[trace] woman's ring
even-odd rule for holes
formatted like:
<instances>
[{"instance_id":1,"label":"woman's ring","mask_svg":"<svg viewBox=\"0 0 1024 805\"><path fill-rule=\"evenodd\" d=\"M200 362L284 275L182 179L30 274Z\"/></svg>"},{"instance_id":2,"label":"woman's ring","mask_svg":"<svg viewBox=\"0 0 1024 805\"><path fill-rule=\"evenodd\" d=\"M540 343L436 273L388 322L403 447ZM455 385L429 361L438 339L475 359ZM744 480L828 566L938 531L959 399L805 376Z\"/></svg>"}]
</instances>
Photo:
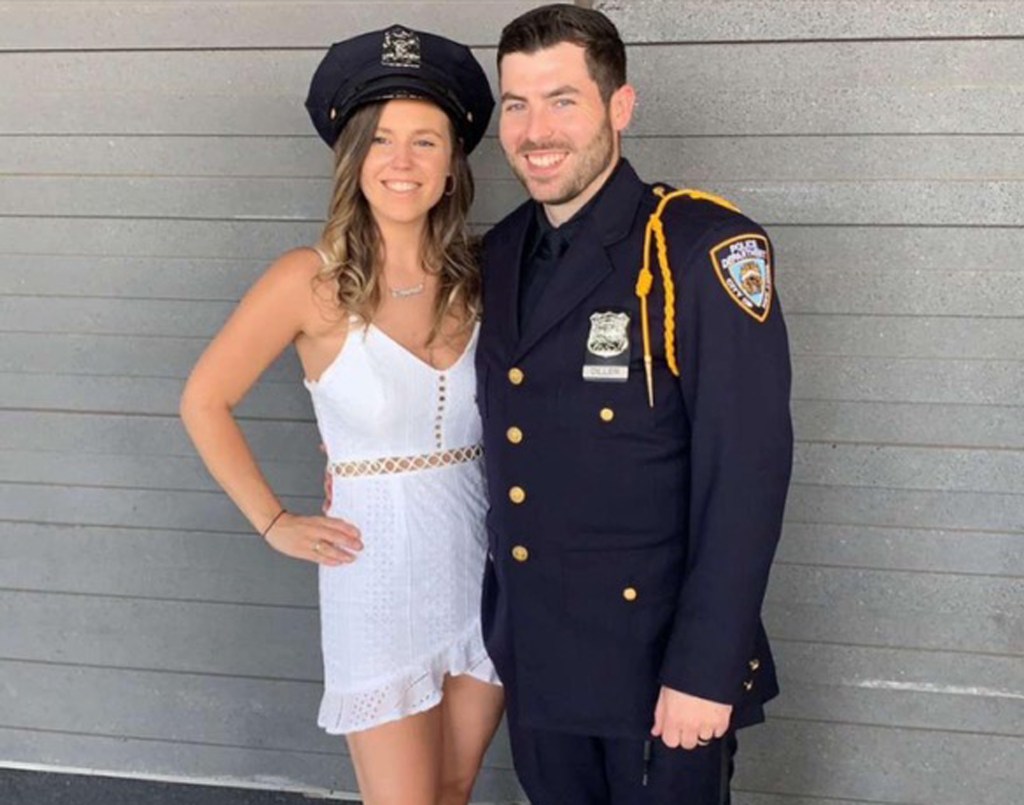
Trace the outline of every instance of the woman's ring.
<instances>
[{"instance_id":1,"label":"woman's ring","mask_svg":"<svg viewBox=\"0 0 1024 805\"><path fill-rule=\"evenodd\" d=\"M313 551L319 555L322 551L322 546L323 544L321 540L319 540L314 543L313 547Z\"/></svg>"}]
</instances>

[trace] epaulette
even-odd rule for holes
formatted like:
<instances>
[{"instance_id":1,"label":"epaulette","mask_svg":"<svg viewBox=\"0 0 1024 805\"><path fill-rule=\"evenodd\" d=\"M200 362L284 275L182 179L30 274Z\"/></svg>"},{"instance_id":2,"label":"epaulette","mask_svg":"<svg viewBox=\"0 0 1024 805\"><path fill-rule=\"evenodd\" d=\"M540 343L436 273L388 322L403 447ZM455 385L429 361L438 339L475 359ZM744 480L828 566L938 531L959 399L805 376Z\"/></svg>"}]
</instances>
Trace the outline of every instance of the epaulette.
<instances>
[{"instance_id":1,"label":"epaulette","mask_svg":"<svg viewBox=\"0 0 1024 805\"><path fill-rule=\"evenodd\" d=\"M723 198L694 189L685 189L670 191L667 187L658 185L653 188L653 192L662 199L648 220L645 233L643 266L639 273L635 291L640 300L645 372L649 404L653 408L654 404L653 371L647 298L653 286L654 276L650 268L652 244L656 247L658 261L664 289L664 333L666 362L673 376L681 376L675 350L675 286L669 262L668 249L662 221L662 215L669 201L679 198L709 201L739 214L739 209Z\"/></svg>"}]
</instances>

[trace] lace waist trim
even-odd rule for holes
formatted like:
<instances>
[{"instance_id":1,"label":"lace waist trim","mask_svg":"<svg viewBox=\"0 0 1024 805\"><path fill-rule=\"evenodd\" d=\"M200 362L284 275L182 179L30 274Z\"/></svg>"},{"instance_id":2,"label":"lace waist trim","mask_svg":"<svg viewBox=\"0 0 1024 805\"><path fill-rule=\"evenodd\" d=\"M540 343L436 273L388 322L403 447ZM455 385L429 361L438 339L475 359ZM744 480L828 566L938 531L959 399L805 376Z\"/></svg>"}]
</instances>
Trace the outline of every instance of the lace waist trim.
<instances>
[{"instance_id":1,"label":"lace waist trim","mask_svg":"<svg viewBox=\"0 0 1024 805\"><path fill-rule=\"evenodd\" d=\"M327 463L327 473L332 476L343 477L405 473L457 465L477 460L484 454L480 444L411 456L389 457Z\"/></svg>"}]
</instances>

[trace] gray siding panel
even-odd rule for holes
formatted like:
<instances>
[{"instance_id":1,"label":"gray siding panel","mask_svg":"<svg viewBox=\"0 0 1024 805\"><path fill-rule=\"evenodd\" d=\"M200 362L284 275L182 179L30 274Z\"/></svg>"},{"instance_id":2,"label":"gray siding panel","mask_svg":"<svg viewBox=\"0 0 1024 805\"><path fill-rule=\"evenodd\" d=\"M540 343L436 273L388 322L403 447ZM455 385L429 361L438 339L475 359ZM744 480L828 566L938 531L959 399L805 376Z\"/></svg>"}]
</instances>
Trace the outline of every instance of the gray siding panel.
<instances>
[{"instance_id":1,"label":"gray siding panel","mask_svg":"<svg viewBox=\"0 0 1024 805\"><path fill-rule=\"evenodd\" d=\"M1015 800L1024 781L1024 769L1018 761L1024 744L1020 738L975 733L935 731L776 718L770 728L756 728L744 734L743 761L738 767L738 787L759 793L776 794L784 805L801 796L832 798L858 803L953 805L1002 805ZM803 754L793 752L791 747L807 747Z\"/></svg>"},{"instance_id":2,"label":"gray siding panel","mask_svg":"<svg viewBox=\"0 0 1024 805\"><path fill-rule=\"evenodd\" d=\"M1014 0L832 0L727 0L690 0L682 5L675 0L597 0L594 6L613 17L624 38L631 43L694 43L708 41L723 43L804 40L884 39L968 37L975 38L1017 36L1024 33L1024 23Z\"/></svg>"},{"instance_id":3,"label":"gray siding panel","mask_svg":"<svg viewBox=\"0 0 1024 805\"><path fill-rule=\"evenodd\" d=\"M134 456L196 458L195 452L176 416L159 417L76 414L66 412L50 413L0 410L0 450L28 450L34 447L41 452L70 452L71 446L77 453ZM322 456L317 450L316 430L311 417L308 421L290 422L242 421L241 425L251 446L260 454L274 457L278 461L322 461Z\"/></svg>"},{"instance_id":4,"label":"gray siding panel","mask_svg":"<svg viewBox=\"0 0 1024 805\"><path fill-rule=\"evenodd\" d=\"M103 218L144 217L156 218L319 222L327 206L330 187L329 181L276 178L230 179L183 178L9 177L3 180L6 192L0 199L0 214L75 216L86 210L89 217ZM1014 227L1024 224L1024 181L915 181L817 182L775 181L741 182L720 180L709 183L721 195L736 202L751 217L762 220L772 217L795 224L870 225L903 226L914 225ZM473 215L478 222L492 224L523 202L522 188L514 179L480 181ZM689 184L681 175L661 177L677 187ZM964 193L982 200L977 207L963 207ZM915 205L906 205L906 198L915 198Z\"/></svg>"},{"instance_id":5,"label":"gray siding panel","mask_svg":"<svg viewBox=\"0 0 1024 805\"><path fill-rule=\"evenodd\" d=\"M1024 363L1017 361L986 361L870 358L848 357L840 362L828 357L807 356L797 365L794 377L794 394L797 398L860 401L991 404L1012 406L1020 403L1020 392L1024 385Z\"/></svg>"},{"instance_id":6,"label":"gray siding panel","mask_svg":"<svg viewBox=\"0 0 1024 805\"><path fill-rule=\"evenodd\" d=\"M1024 363L1019 354L1024 318L1024 3L1019 0L692 0L598 0L630 41L630 71L641 103L624 149L643 177L720 193L770 228L793 351L797 455L785 529L765 608L784 686L767 725L742 734L736 805L992 805L1016 801L1024 784L1024 614ZM301 102L325 41L394 21L435 28L473 44L494 82L494 47L501 24L535 3L324 0L241 2L13 2L0 8L0 526L0 762L338 793L356 788L343 744L313 726L319 687L314 570L270 552L206 475L176 419L177 398L192 362L248 286L278 253L316 239L329 192L330 155L311 131ZM298 362L289 350L240 406L245 433L287 506L312 513L319 507L322 461ZM493 127L472 161L479 181L474 227L492 223L524 197L509 175ZM504 734L488 756L477 799L504 802L518 797Z\"/></svg>"},{"instance_id":7,"label":"gray siding panel","mask_svg":"<svg viewBox=\"0 0 1024 805\"><path fill-rule=\"evenodd\" d=\"M929 529L915 526L879 526L830 524L790 520L786 525L776 561L789 564L900 570L1022 578L1024 574L1024 551L1020 551L1020 534L1009 532Z\"/></svg>"},{"instance_id":8,"label":"gray siding panel","mask_svg":"<svg viewBox=\"0 0 1024 805\"><path fill-rule=\"evenodd\" d=\"M0 541L0 587L7 590L116 597L122 599L140 598L308 608L317 606L315 571L301 563L292 562L272 551L255 534L173 530L27 522L6 523ZM129 565L123 560L127 553L145 560ZM73 557L75 561L54 561L54 557Z\"/></svg>"},{"instance_id":9,"label":"gray siding panel","mask_svg":"<svg viewBox=\"0 0 1024 805\"><path fill-rule=\"evenodd\" d=\"M796 522L845 525L861 525L902 528L949 529L964 531L988 531L1021 535L1024 530L1024 509L1020 495L1001 495L984 492L980 493L886 489L863 489L798 484L792 484L787 506L787 516Z\"/></svg>"},{"instance_id":10,"label":"gray siding panel","mask_svg":"<svg viewBox=\"0 0 1024 805\"><path fill-rule=\"evenodd\" d=\"M329 203L330 181L273 178L227 179L186 178L54 177L9 177L2 180L5 190L0 199L0 215L23 214L31 216L53 215L70 217L84 213L89 217L106 218L144 217L154 218L320 222ZM519 182L509 179L481 182L473 212L475 219L483 223L495 223L524 199ZM1012 187L1006 194L1012 196Z\"/></svg>"},{"instance_id":11,"label":"gray siding panel","mask_svg":"<svg viewBox=\"0 0 1024 805\"><path fill-rule=\"evenodd\" d=\"M623 148L638 171L649 179L679 177L705 188L718 181L739 182L785 180L809 182L917 180L1020 181L1024 168L1023 135L932 134L843 136L804 134L760 136L667 136L659 134L636 136L627 129ZM243 136L80 136L29 135L0 137L0 174L27 177L195 177L276 178L322 180L331 173L331 154L315 135L263 136L256 133ZM508 180L508 170L495 136L487 136L471 157L477 179Z\"/></svg>"},{"instance_id":12,"label":"gray siding panel","mask_svg":"<svg viewBox=\"0 0 1024 805\"><path fill-rule=\"evenodd\" d=\"M31 484L84 485L116 489L141 489L215 492L219 489L209 476L198 458L184 458L155 455L119 456L86 453L70 448L61 452L43 453L36 451L0 451L0 480ZM270 458L260 463L267 479L280 495L307 496L322 484L323 467L310 462L284 462Z\"/></svg>"},{"instance_id":13,"label":"gray siding panel","mask_svg":"<svg viewBox=\"0 0 1024 805\"><path fill-rule=\"evenodd\" d=\"M283 251L315 242L322 228L321 223L303 222L275 222L132 219L106 219L83 215L77 218L50 216L0 217L0 243L9 244L8 256L35 254L70 256L94 255L131 257L256 259L267 263ZM66 290L71 293L84 286L79 282L71 282Z\"/></svg>"},{"instance_id":14,"label":"gray siding panel","mask_svg":"<svg viewBox=\"0 0 1024 805\"><path fill-rule=\"evenodd\" d=\"M749 134L955 134L964 131L973 134L1024 134L1024 105L1005 103L1007 88L1024 82L1024 40L938 41L838 42L747 47L739 60L731 46L699 45L683 48L658 48L659 59L634 60L631 80L646 90L633 128L634 134L730 135ZM300 102L320 53L314 51L192 51L186 59L171 51L82 53L78 52L9 53L4 59L10 82L0 96L0 134L246 134L285 135L308 134L308 122ZM493 48L477 51L494 81ZM224 93L232 86L266 88L262 94ZM665 83L664 76L689 76L689 81ZM971 74L969 85L959 78Z\"/></svg>"},{"instance_id":15,"label":"gray siding panel","mask_svg":"<svg viewBox=\"0 0 1024 805\"><path fill-rule=\"evenodd\" d=\"M167 416L175 416L183 385L183 379L151 377L138 378L78 375L52 375L0 372L0 384L5 388L3 408L43 411L72 411L86 413L159 414ZM255 387L237 409L239 416L249 417L308 420L313 416L308 394L294 382L278 383L267 380Z\"/></svg>"},{"instance_id":16,"label":"gray siding panel","mask_svg":"<svg viewBox=\"0 0 1024 805\"><path fill-rule=\"evenodd\" d=\"M1019 449L1024 448L1024 408L1017 406L864 402L851 402L820 400L797 400L793 405L797 431L806 441L888 443L892 444L947 445Z\"/></svg>"},{"instance_id":17,"label":"gray siding panel","mask_svg":"<svg viewBox=\"0 0 1024 805\"><path fill-rule=\"evenodd\" d=\"M413 0L387 0L369 3L358 0L290 0L286 2L240 2L236 0L204 0L200 2L97 2L93 0L64 0L60 2L15 1L6 3L4 25L0 32L0 50L24 50L27 44L37 50L188 49L212 49L322 48L326 39L336 40L398 22L422 30L437 30L442 20L445 34L468 44L486 45L495 43L501 24L538 3L512 0L435 0L426 3Z\"/></svg>"},{"instance_id":18,"label":"gray siding panel","mask_svg":"<svg viewBox=\"0 0 1024 805\"><path fill-rule=\"evenodd\" d=\"M308 569L277 556L251 533L171 530L139 527L26 522L7 522L0 545L0 587L15 590L285 606L313 606L317 601ZM803 523L791 521L787 524L778 560L779 566L805 567L828 566L839 575L839 568L874 570L882 569L963 576L1001 577L1005 580L1024 578L1024 552L1020 551L1018 534L897 527ZM128 552L147 561L126 566L124 558ZM779 580L773 584L779 595L786 593ZM53 561L54 557L74 557L74 561Z\"/></svg>"},{"instance_id":19,"label":"gray siding panel","mask_svg":"<svg viewBox=\"0 0 1024 805\"><path fill-rule=\"evenodd\" d=\"M199 675L232 676L317 683L322 679L318 643L319 628L315 601L306 606L279 607L255 604L240 604L26 592L0 592L0 609L11 612L0 640L0 656L14 660L188 673ZM315 571L307 574L307 586L315 588ZM38 641L39 634L49 635L50 640ZM29 726L32 721L16 722L12 725ZM306 735L316 736L306 723Z\"/></svg>"},{"instance_id":20,"label":"gray siding panel","mask_svg":"<svg viewBox=\"0 0 1024 805\"><path fill-rule=\"evenodd\" d=\"M788 694L771 706L774 713L782 717L940 730L1024 737L1024 698L1018 693L1024 686L1024 667L1018 657L968 655L961 652L922 651L779 642L780 679Z\"/></svg>"}]
</instances>

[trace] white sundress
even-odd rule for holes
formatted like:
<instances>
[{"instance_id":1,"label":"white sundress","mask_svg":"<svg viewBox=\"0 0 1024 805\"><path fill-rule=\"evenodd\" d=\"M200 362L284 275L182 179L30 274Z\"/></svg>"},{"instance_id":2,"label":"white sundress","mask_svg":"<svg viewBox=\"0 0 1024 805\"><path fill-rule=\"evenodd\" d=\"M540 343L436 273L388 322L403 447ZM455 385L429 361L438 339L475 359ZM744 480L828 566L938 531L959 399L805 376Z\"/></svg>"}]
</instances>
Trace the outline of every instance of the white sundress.
<instances>
[{"instance_id":1,"label":"white sundress","mask_svg":"<svg viewBox=\"0 0 1024 805\"><path fill-rule=\"evenodd\" d=\"M484 486L480 422L475 402L474 356L479 329L477 325L464 352L450 369L437 371L371 324L365 328L355 323L341 351L317 381L304 381L312 400L332 482L330 514L354 523L361 531L364 548L352 564L319 568L321 632L325 687L317 723L330 734L345 734L371 728L433 707L441 700L444 675L468 675L489 683L500 684L483 645L479 619L482 576L486 550Z\"/></svg>"}]
</instances>

